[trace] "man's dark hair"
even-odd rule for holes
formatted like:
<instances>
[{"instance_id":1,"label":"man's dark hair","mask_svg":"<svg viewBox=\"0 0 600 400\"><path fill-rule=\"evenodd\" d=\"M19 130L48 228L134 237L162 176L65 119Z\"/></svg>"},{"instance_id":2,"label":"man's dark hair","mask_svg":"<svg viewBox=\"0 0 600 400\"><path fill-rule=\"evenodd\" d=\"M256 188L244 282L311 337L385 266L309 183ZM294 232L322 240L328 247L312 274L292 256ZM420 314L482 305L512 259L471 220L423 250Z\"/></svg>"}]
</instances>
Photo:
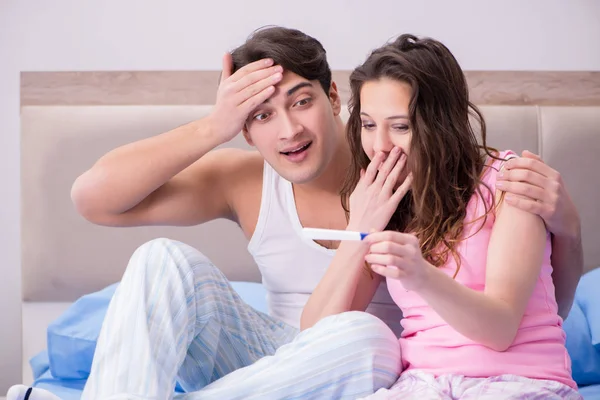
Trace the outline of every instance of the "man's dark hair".
<instances>
[{"instance_id":1,"label":"man's dark hair","mask_svg":"<svg viewBox=\"0 0 600 400\"><path fill-rule=\"evenodd\" d=\"M332 79L331 71L326 58L326 51L320 42L314 38L298 30L275 26L263 28L256 31L248 38L244 44L232 51L233 67L233 72L250 63L266 58L270 58L274 60L275 65L280 65L286 70L294 73L308 80L318 80L324 91L328 95Z\"/></svg>"}]
</instances>

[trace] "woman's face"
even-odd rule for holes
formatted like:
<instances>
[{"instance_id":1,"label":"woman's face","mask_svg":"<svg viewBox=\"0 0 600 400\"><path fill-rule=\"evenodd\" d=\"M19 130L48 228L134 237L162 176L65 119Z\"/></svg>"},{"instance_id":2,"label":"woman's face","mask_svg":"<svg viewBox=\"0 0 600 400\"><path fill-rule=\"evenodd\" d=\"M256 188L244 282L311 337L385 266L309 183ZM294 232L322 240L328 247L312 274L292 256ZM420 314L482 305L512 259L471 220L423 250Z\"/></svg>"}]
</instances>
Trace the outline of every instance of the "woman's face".
<instances>
[{"instance_id":1,"label":"woman's face","mask_svg":"<svg viewBox=\"0 0 600 400\"><path fill-rule=\"evenodd\" d=\"M361 140L363 148L370 160L379 152L389 153L395 145L408 156L412 134L409 124L409 106L412 94L412 90L407 83L387 78L383 78L376 80L368 81L363 84L360 94ZM399 184L406 178L408 171L406 167L399 178Z\"/></svg>"}]
</instances>

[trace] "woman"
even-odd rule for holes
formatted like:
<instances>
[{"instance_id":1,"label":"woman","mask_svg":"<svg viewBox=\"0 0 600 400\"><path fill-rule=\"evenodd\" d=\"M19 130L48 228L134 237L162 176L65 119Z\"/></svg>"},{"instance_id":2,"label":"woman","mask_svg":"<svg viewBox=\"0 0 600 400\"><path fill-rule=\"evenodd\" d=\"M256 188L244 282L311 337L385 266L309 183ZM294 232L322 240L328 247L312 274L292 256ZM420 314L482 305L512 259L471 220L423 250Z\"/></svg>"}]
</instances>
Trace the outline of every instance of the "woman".
<instances>
[{"instance_id":1,"label":"woman","mask_svg":"<svg viewBox=\"0 0 600 400\"><path fill-rule=\"evenodd\" d=\"M303 312L303 328L332 313L365 309L381 279L385 278L391 296L404 313L401 341L402 375L391 389L379 391L373 398L444 398L511 399L515 398L580 399L570 373L570 363L552 284L550 258L551 250L550 237L541 218L505 203L495 184L505 161L515 155L509 151L499 152L486 146L485 124L479 110L469 102L467 85L462 70L449 50L437 41L403 34L394 42L376 50L351 75L351 101L347 135L354 155L353 165L342 194L349 217L348 229L372 233L361 243L341 243L330 270L347 270L345 279L338 283L335 291L327 294L317 288ZM481 143L472 124L473 120L480 125Z\"/></svg>"}]
</instances>

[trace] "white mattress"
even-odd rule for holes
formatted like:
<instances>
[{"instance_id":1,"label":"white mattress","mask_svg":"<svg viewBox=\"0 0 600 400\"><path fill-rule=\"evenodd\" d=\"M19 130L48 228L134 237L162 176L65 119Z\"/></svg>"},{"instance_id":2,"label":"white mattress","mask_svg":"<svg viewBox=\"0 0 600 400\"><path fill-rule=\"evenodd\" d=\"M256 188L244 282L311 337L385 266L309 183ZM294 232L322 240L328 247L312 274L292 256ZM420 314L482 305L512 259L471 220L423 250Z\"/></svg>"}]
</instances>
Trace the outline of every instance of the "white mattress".
<instances>
[{"instance_id":1,"label":"white mattress","mask_svg":"<svg viewBox=\"0 0 600 400\"><path fill-rule=\"evenodd\" d=\"M65 302L58 302L54 303L46 302L25 302L22 309L23 313L23 384L28 385L32 383L33 379L29 361L32 357L47 347L46 338L47 326L53 321L69 307L71 303ZM5 400L1 396L0 400Z\"/></svg>"}]
</instances>

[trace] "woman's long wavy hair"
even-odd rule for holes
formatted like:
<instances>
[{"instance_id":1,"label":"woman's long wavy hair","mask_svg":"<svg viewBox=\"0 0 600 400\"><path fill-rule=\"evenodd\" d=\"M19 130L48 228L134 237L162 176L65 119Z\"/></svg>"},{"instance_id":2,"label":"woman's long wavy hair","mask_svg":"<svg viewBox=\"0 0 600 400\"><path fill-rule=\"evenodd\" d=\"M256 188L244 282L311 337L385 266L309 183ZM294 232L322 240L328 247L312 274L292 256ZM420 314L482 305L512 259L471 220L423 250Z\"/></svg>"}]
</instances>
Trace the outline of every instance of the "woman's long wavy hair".
<instances>
[{"instance_id":1,"label":"woman's long wavy hair","mask_svg":"<svg viewBox=\"0 0 600 400\"><path fill-rule=\"evenodd\" d=\"M455 248L463 233L467 206L474 192L485 199L481 191L482 175L488 156L497 160L496 151L486 146L486 129L483 117L477 107L469 101L469 92L463 72L454 56L441 42L428 38L419 38L405 33L393 42L373 51L365 62L351 73L350 79L351 95L349 104L350 114L347 126L347 136L353 156L350 170L342 189L342 204L348 216L349 210L349 197L359 181L361 169L366 169L370 161L361 145L360 91L365 82L387 78L407 83L413 89L409 107L409 121L412 137L407 165L413 176L411 191L404 198L385 229L414 233L419 239L424 258L437 267L445 264L451 253L457 264L456 275L460 267L460 258ZM480 127L481 145L473 127L471 117ZM492 205L486 203L484 218L488 215Z\"/></svg>"}]
</instances>

